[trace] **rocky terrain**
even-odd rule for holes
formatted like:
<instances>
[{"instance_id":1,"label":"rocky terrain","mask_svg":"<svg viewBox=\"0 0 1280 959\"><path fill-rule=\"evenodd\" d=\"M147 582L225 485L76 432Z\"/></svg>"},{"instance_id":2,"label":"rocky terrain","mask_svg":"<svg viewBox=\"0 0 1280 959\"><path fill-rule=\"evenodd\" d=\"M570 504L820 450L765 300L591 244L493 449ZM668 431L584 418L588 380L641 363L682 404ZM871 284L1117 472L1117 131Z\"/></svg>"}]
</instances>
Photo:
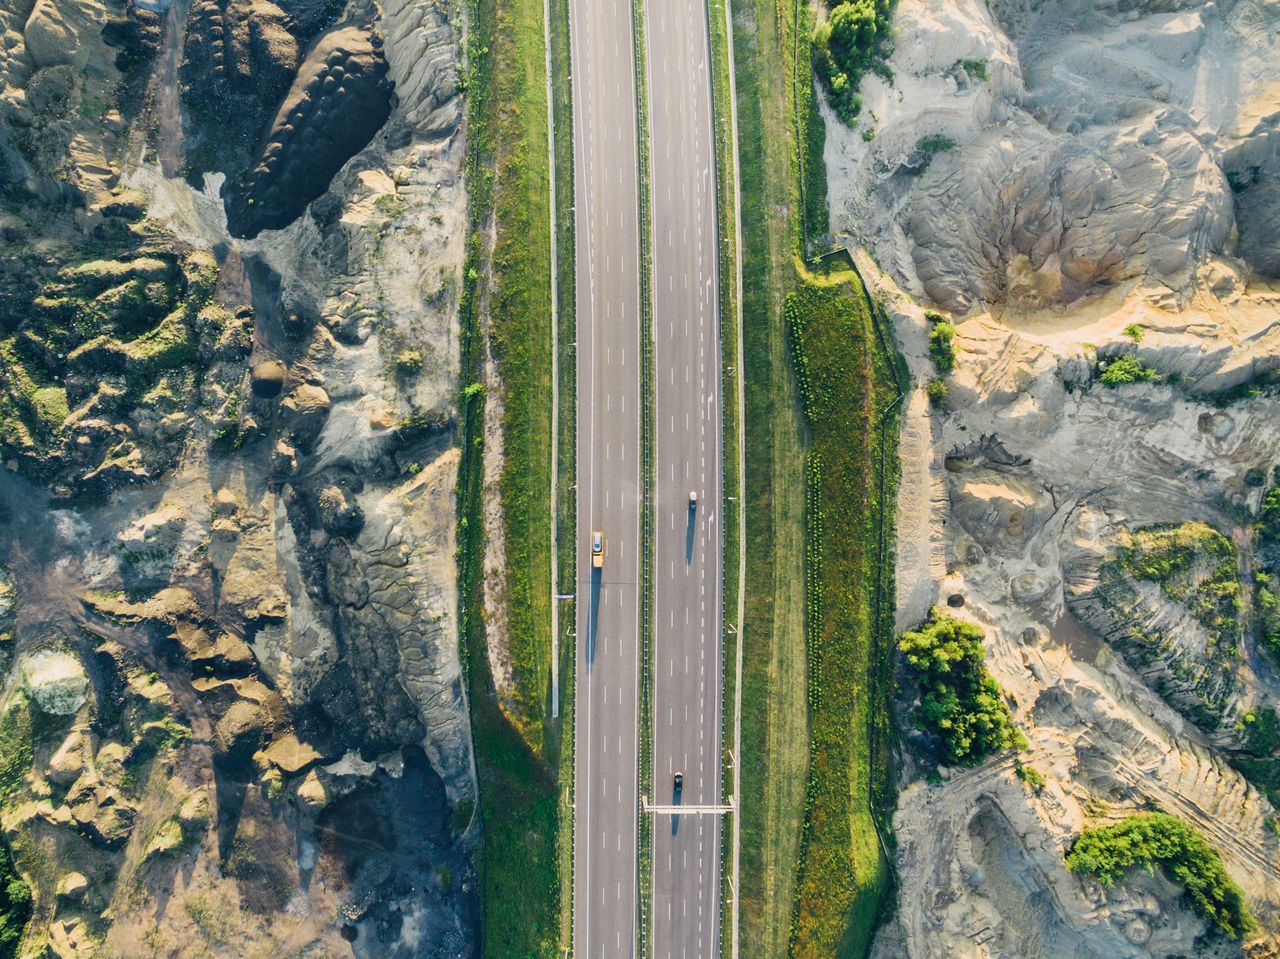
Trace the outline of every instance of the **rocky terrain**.
<instances>
[{"instance_id":1,"label":"rocky terrain","mask_svg":"<svg viewBox=\"0 0 1280 959\"><path fill-rule=\"evenodd\" d=\"M852 129L827 114L830 226L886 301L917 384L904 417L898 547L898 629L914 628L939 604L985 628L989 667L1006 692L1030 745L971 769L931 769L905 713L903 788L895 817L900 906L876 945L882 957L1138 957L1275 955L1280 936L1280 870L1274 736L1280 663L1267 642L1271 551L1259 524L1280 452L1280 399L1270 384L1280 359L1280 292L1276 287L1276 121L1280 114L1280 6L1266 0L1128 0L1110 3L1025 0L900 0L889 80L870 74L862 82L863 111ZM1066 871L1063 855L1083 829L1155 807L1187 819L1217 846L1261 926L1244 944L1212 936L1163 873L1139 874L1109 890ZM929 359L927 307L957 324L958 368L944 377Z\"/></svg>"},{"instance_id":2,"label":"rocky terrain","mask_svg":"<svg viewBox=\"0 0 1280 959\"><path fill-rule=\"evenodd\" d=\"M466 228L457 27L437 4L246 0L119 4L112 0L21 0L0 10L0 464L0 829L32 901L22 956L470 956L477 941L475 781L456 625L453 399L457 391L456 308Z\"/></svg>"}]
</instances>

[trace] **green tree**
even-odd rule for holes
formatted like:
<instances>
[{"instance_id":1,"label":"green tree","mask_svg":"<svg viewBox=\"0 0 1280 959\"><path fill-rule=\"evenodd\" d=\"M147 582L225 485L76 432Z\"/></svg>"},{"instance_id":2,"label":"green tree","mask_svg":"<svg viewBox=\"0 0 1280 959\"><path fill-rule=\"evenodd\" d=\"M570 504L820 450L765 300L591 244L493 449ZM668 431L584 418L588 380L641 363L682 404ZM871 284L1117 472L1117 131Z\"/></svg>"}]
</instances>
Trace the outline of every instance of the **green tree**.
<instances>
[{"instance_id":1,"label":"green tree","mask_svg":"<svg viewBox=\"0 0 1280 959\"><path fill-rule=\"evenodd\" d=\"M905 633L898 644L912 677L921 688L922 698L918 719L921 729L941 738L948 762L973 764L992 752L1025 746L1026 741L1013 725L1011 715L998 684L985 668L983 634L978 626L947 616L935 617L919 630Z\"/></svg>"},{"instance_id":2,"label":"green tree","mask_svg":"<svg viewBox=\"0 0 1280 959\"><path fill-rule=\"evenodd\" d=\"M1112 360L1102 372L1100 378L1103 383L1109 386L1115 386L1137 382L1147 382L1154 381L1157 377L1156 371L1147 367L1134 356L1124 355Z\"/></svg>"},{"instance_id":3,"label":"green tree","mask_svg":"<svg viewBox=\"0 0 1280 959\"><path fill-rule=\"evenodd\" d=\"M1192 908L1218 930L1234 938L1241 938L1256 927L1241 890L1226 872L1218 852L1191 826L1177 817L1161 812L1135 814L1115 824L1084 831L1066 856L1066 865L1074 872L1090 875L1107 887L1122 879L1132 867L1139 866L1150 872L1162 866L1171 878L1182 885Z\"/></svg>"},{"instance_id":4,"label":"green tree","mask_svg":"<svg viewBox=\"0 0 1280 959\"><path fill-rule=\"evenodd\" d=\"M27 883L17 875L8 848L0 842L0 959L12 959L17 956L23 935L31 913L31 891Z\"/></svg>"},{"instance_id":5,"label":"green tree","mask_svg":"<svg viewBox=\"0 0 1280 959\"><path fill-rule=\"evenodd\" d=\"M829 5L830 12L826 20L816 25L811 44L811 55L815 73L824 86L833 109L843 122L853 124L863 104L858 89L865 72L878 62L889 31L890 0L843 0Z\"/></svg>"},{"instance_id":6,"label":"green tree","mask_svg":"<svg viewBox=\"0 0 1280 959\"><path fill-rule=\"evenodd\" d=\"M929 354L939 372L945 374L953 371L956 364L956 348L954 342L956 327L945 319L933 324L929 333L928 348Z\"/></svg>"}]
</instances>

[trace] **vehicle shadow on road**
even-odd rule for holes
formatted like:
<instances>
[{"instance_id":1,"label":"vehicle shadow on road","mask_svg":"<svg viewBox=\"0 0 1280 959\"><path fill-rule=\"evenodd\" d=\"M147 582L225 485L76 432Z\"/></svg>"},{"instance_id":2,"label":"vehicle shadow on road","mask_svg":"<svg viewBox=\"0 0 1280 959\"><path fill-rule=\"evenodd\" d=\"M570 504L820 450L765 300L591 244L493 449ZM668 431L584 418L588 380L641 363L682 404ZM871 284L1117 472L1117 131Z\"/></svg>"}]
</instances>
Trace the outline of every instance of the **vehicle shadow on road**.
<instances>
[{"instance_id":1,"label":"vehicle shadow on road","mask_svg":"<svg viewBox=\"0 0 1280 959\"><path fill-rule=\"evenodd\" d=\"M696 507L690 506L687 512L688 516L687 520L686 541L686 564L691 566L693 551L695 526L696 524Z\"/></svg>"},{"instance_id":2,"label":"vehicle shadow on road","mask_svg":"<svg viewBox=\"0 0 1280 959\"><path fill-rule=\"evenodd\" d=\"M595 658L599 615L599 605L602 577L602 570L598 568L593 568L591 574L588 627L586 658L588 664L592 664Z\"/></svg>"}]
</instances>

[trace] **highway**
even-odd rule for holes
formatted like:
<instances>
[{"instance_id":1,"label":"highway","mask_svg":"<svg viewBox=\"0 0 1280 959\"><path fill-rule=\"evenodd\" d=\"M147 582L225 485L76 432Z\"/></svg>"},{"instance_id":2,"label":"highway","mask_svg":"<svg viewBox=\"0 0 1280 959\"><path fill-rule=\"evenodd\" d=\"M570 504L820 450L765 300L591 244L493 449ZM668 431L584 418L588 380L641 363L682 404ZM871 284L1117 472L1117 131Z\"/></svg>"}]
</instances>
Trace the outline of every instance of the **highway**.
<instances>
[{"instance_id":1,"label":"highway","mask_svg":"<svg viewBox=\"0 0 1280 959\"><path fill-rule=\"evenodd\" d=\"M715 807L721 803L722 459L717 202L707 11L704 0L646 0L645 13L652 235L655 414L654 463L654 543L653 804ZM652 959L713 959L719 955L721 816L657 812L654 819L652 854ZM679 771L684 779L681 794L674 794L673 776Z\"/></svg>"},{"instance_id":2,"label":"highway","mask_svg":"<svg viewBox=\"0 0 1280 959\"><path fill-rule=\"evenodd\" d=\"M641 336L637 117L631 0L571 0L569 9L572 71L575 208L577 463L576 488L577 565L574 807L573 946L576 959L634 957L637 938L637 775L639 648ZM593 570L590 547L593 529L605 532L604 568Z\"/></svg>"}]
</instances>

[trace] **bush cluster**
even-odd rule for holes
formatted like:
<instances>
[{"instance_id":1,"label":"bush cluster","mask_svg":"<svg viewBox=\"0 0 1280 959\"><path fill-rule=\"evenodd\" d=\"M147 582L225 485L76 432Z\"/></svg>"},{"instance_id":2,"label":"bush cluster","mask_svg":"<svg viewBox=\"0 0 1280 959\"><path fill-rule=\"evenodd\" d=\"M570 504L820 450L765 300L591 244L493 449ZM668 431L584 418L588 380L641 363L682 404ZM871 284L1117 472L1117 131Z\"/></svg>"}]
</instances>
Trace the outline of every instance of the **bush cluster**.
<instances>
[{"instance_id":1,"label":"bush cluster","mask_svg":"<svg viewBox=\"0 0 1280 959\"><path fill-rule=\"evenodd\" d=\"M1157 379L1156 371L1146 366L1136 357L1129 355L1123 355L1109 362L1101 373L1100 378L1103 383L1109 386L1115 386L1139 382L1150 382Z\"/></svg>"},{"instance_id":2,"label":"bush cluster","mask_svg":"<svg viewBox=\"0 0 1280 959\"><path fill-rule=\"evenodd\" d=\"M939 133L933 133L922 137L917 141L911 163L907 169L908 175L919 176L925 173L930 166L933 158L938 154L955 150L958 144L954 139L947 135Z\"/></svg>"},{"instance_id":3,"label":"bush cluster","mask_svg":"<svg viewBox=\"0 0 1280 959\"><path fill-rule=\"evenodd\" d=\"M1273 470L1271 486L1264 492L1258 517L1255 526L1259 542L1264 548L1260 553L1266 566L1255 573L1253 600L1257 623L1266 644L1273 654L1280 656L1280 585L1273 562L1267 562L1265 558L1274 554L1275 545L1280 543L1280 466Z\"/></svg>"},{"instance_id":4,"label":"bush cluster","mask_svg":"<svg viewBox=\"0 0 1280 959\"><path fill-rule=\"evenodd\" d=\"M1026 740L1013 725L1011 715L998 684L986 669L982 630L978 626L935 612L935 618L918 630L904 634L898 644L912 677L920 686L923 697L917 720L921 729L940 738L949 762L973 764L992 752L1026 746Z\"/></svg>"},{"instance_id":5,"label":"bush cluster","mask_svg":"<svg viewBox=\"0 0 1280 959\"><path fill-rule=\"evenodd\" d=\"M1071 871L1092 876L1109 888L1136 865L1150 872L1162 866L1171 878L1182 885L1192 908L1218 930L1234 938L1241 938L1256 927L1241 890L1225 871L1218 852L1191 826L1177 817L1165 813L1153 812L1133 815L1115 824L1084 831L1065 858Z\"/></svg>"},{"instance_id":6,"label":"bush cluster","mask_svg":"<svg viewBox=\"0 0 1280 959\"><path fill-rule=\"evenodd\" d=\"M832 108L842 121L852 125L861 109L862 102L857 90L865 73L876 65L889 32L892 0L843 0L843 2L829 2L829 17L817 25L812 38L811 53L815 72L825 89Z\"/></svg>"},{"instance_id":7,"label":"bush cluster","mask_svg":"<svg viewBox=\"0 0 1280 959\"><path fill-rule=\"evenodd\" d=\"M1037 793L1040 793L1046 785L1046 779L1038 770L1033 767L1023 765L1019 763L1015 768L1015 774L1020 781L1029 786Z\"/></svg>"},{"instance_id":8,"label":"bush cluster","mask_svg":"<svg viewBox=\"0 0 1280 959\"><path fill-rule=\"evenodd\" d=\"M945 375L954 371L957 359L957 352L954 340L957 328L939 313L926 310L925 315L931 326L928 337L928 353L938 372Z\"/></svg>"},{"instance_id":9,"label":"bush cluster","mask_svg":"<svg viewBox=\"0 0 1280 959\"><path fill-rule=\"evenodd\" d=\"M1253 597L1255 610L1265 643L1272 653L1280 656L1280 599L1277 595L1272 575L1266 572L1260 571L1255 574L1255 586Z\"/></svg>"},{"instance_id":10,"label":"bush cluster","mask_svg":"<svg viewBox=\"0 0 1280 959\"><path fill-rule=\"evenodd\" d=\"M1263 495L1257 527L1257 531L1261 539L1267 543L1280 543L1280 467L1276 467L1273 472L1272 485Z\"/></svg>"},{"instance_id":11,"label":"bush cluster","mask_svg":"<svg viewBox=\"0 0 1280 959\"><path fill-rule=\"evenodd\" d=\"M29 885L17 874L9 850L0 843L0 957L16 957L28 921L31 915L32 897Z\"/></svg>"}]
</instances>

